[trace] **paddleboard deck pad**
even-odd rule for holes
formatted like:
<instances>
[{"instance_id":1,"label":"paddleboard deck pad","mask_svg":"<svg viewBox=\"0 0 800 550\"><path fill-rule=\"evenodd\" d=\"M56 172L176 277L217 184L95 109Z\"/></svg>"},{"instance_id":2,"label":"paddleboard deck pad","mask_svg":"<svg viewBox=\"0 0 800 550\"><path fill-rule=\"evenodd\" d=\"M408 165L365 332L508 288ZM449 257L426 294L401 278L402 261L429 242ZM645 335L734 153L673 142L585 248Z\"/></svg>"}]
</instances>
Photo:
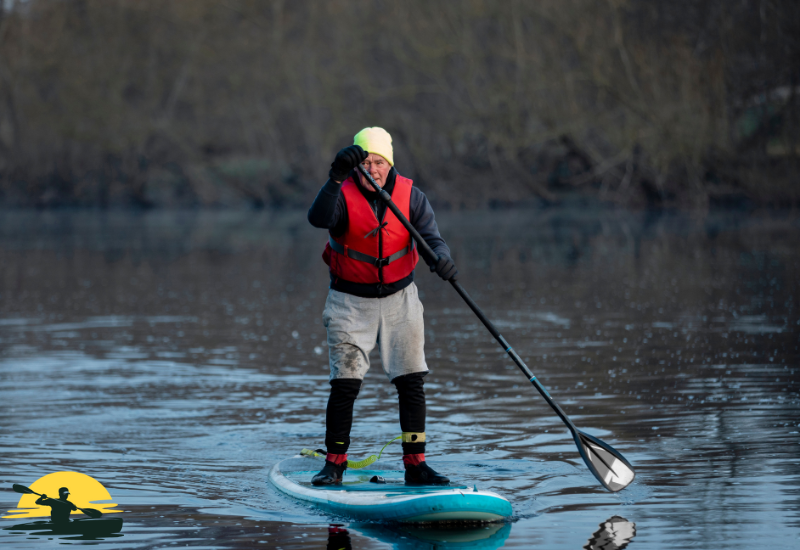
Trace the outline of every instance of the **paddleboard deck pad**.
<instances>
[{"instance_id":1,"label":"paddleboard deck pad","mask_svg":"<svg viewBox=\"0 0 800 550\"><path fill-rule=\"evenodd\" d=\"M363 470L346 470L341 485L316 487L311 484L311 478L321 470L324 464L324 457L298 456L280 461L270 471L269 480L278 490L298 500L330 513L359 520L370 520L409 523L424 522L489 522L500 521L512 515L511 505L506 499L495 493L461 485L437 486L405 486L404 470L398 470L395 464L380 461L372 464ZM376 476L382 478L384 483L370 482Z\"/></svg>"}]
</instances>

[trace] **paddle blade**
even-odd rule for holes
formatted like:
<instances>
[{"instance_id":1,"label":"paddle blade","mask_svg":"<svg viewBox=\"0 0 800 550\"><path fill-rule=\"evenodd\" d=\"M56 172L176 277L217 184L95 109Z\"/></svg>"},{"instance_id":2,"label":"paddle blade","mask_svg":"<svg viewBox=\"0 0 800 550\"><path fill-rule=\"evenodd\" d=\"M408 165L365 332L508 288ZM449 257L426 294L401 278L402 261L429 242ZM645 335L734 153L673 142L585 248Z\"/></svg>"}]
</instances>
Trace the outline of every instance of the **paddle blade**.
<instances>
[{"instance_id":1,"label":"paddle blade","mask_svg":"<svg viewBox=\"0 0 800 550\"><path fill-rule=\"evenodd\" d=\"M13 484L13 490L18 493L27 494L38 494L33 491L27 487L17 484Z\"/></svg>"},{"instance_id":2,"label":"paddle blade","mask_svg":"<svg viewBox=\"0 0 800 550\"><path fill-rule=\"evenodd\" d=\"M83 513L93 518L98 518L102 517L103 513L98 510L91 508L79 508Z\"/></svg>"},{"instance_id":3,"label":"paddle blade","mask_svg":"<svg viewBox=\"0 0 800 550\"><path fill-rule=\"evenodd\" d=\"M635 472L629 462L624 458L620 452L597 438L582 432L576 431L574 438L583 459L596 478L610 491L615 492L622 490L632 482L635 476Z\"/></svg>"}]
</instances>

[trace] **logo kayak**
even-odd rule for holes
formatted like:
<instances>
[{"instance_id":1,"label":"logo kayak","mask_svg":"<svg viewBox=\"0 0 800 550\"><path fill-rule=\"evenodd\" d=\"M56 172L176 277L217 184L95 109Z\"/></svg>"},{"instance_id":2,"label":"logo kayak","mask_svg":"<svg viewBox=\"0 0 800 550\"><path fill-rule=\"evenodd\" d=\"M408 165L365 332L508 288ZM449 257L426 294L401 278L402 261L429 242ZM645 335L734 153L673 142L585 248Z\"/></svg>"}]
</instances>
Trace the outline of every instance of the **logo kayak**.
<instances>
[{"instance_id":1,"label":"logo kayak","mask_svg":"<svg viewBox=\"0 0 800 550\"><path fill-rule=\"evenodd\" d=\"M104 514L122 513L122 510L113 509L118 505L112 501L110 494L102 484L86 474L70 471L65 471L48 474L40 478L27 487L15 485L14 490L23 493L15 509L9 510L3 518L13 519L43 517L50 517L56 507L65 505L70 508L69 515L76 515L85 514L91 517L98 517Z\"/></svg>"}]
</instances>

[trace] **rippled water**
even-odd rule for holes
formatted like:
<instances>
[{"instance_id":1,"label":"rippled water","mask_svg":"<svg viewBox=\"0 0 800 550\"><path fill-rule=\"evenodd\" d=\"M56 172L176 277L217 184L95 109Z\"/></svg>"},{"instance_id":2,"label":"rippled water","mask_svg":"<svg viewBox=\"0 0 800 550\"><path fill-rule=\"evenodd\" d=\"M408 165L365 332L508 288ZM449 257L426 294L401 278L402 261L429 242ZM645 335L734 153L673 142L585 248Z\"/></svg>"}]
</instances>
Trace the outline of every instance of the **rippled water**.
<instances>
[{"instance_id":1,"label":"rippled water","mask_svg":"<svg viewBox=\"0 0 800 550\"><path fill-rule=\"evenodd\" d=\"M464 284L578 427L617 447L636 468L637 480L621 494L606 493L584 467L565 428L450 287L421 268L417 275L426 315L429 462L452 478L503 494L514 506L512 522L479 529L426 529L354 523L309 509L276 493L266 481L273 463L324 441L324 409L328 391L325 334L320 320L328 280L320 255L325 234L308 226L304 213L4 213L0 218L0 491L6 511L18 505L11 483L30 484L47 473L74 469L102 482L125 513L124 536L90 543L125 548L188 546L197 548L316 547L399 548L499 547L578 548L652 547L701 548L800 548L800 401L798 283L800 260L800 222L790 214L684 216L578 210L439 213L440 226L453 251ZM399 433L395 390L374 365L357 404L351 455L364 458ZM0 530L3 547L40 548L84 541ZM399 465L400 445L386 450ZM332 521L348 533L328 533Z\"/></svg>"}]
</instances>

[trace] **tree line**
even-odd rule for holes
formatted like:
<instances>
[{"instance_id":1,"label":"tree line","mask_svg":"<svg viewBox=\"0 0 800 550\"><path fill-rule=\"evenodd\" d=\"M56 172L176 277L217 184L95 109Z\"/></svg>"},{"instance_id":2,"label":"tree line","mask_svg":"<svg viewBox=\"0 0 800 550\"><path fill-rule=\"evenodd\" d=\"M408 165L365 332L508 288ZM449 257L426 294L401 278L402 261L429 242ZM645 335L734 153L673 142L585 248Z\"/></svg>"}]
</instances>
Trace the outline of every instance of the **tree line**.
<instances>
[{"instance_id":1,"label":"tree line","mask_svg":"<svg viewBox=\"0 0 800 550\"><path fill-rule=\"evenodd\" d=\"M306 206L325 179L332 156L364 126L383 126L393 135L397 170L414 179L437 205L460 208L558 202L574 196L592 196L622 205L697 208L723 204L798 205L800 152L800 4L791 0L506 0L326 0L115 0L7 0L0 11L0 207Z\"/></svg>"}]
</instances>

